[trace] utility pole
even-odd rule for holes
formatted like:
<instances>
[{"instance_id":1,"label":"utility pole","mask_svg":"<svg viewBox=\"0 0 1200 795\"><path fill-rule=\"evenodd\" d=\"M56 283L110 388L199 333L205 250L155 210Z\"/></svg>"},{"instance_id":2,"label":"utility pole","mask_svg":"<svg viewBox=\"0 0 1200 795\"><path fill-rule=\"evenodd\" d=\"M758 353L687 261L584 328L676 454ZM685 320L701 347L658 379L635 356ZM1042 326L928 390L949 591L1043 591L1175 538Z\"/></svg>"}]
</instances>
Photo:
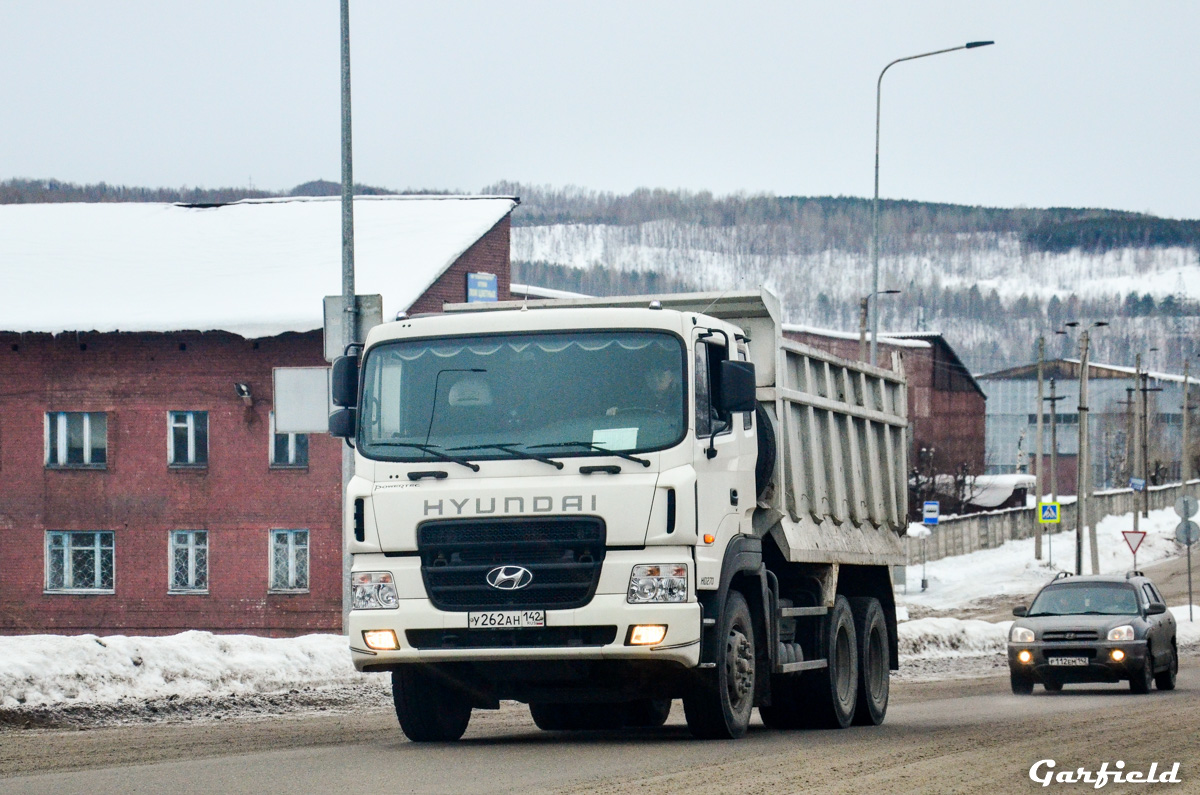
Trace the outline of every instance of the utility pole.
<instances>
[{"instance_id":1,"label":"utility pole","mask_svg":"<svg viewBox=\"0 0 1200 795\"><path fill-rule=\"evenodd\" d=\"M1188 453L1188 417L1190 405L1189 398L1189 387L1190 383L1189 376L1189 368L1190 360L1185 357L1184 364L1183 398L1182 407L1181 473L1181 496L1185 495L1190 472L1190 461Z\"/></svg>"},{"instance_id":2,"label":"utility pole","mask_svg":"<svg viewBox=\"0 0 1200 795\"><path fill-rule=\"evenodd\" d=\"M1148 372L1139 372L1142 383L1141 390L1141 427L1142 479L1144 483L1142 503L1143 503L1142 512L1143 518L1148 518L1149 475L1148 454L1148 393L1153 392L1163 392L1163 387L1156 387L1152 388L1148 386Z\"/></svg>"},{"instance_id":3,"label":"utility pole","mask_svg":"<svg viewBox=\"0 0 1200 795\"><path fill-rule=\"evenodd\" d=\"M867 361L867 349L866 336L868 309L870 300L870 296L860 298L859 347L858 359L863 362Z\"/></svg>"},{"instance_id":4,"label":"utility pole","mask_svg":"<svg viewBox=\"0 0 1200 795\"><path fill-rule=\"evenodd\" d=\"M357 313L355 283L353 233L353 188L351 122L351 90L349 34L349 0L341 0L341 154L342 178L342 290L344 317L344 344L357 342ZM352 559L348 552L348 540L343 539L343 605L342 614L344 632L347 625L350 606L349 582ZM342 495L354 473L354 452L346 445L342 445Z\"/></svg>"},{"instance_id":5,"label":"utility pole","mask_svg":"<svg viewBox=\"0 0 1200 795\"><path fill-rule=\"evenodd\" d=\"M1045 341L1044 336L1039 336L1037 350L1037 374L1038 378L1037 397L1035 478L1036 497L1035 504L1035 560L1042 560L1044 525L1040 520L1042 503L1044 494L1043 487L1043 454L1044 375Z\"/></svg>"},{"instance_id":6,"label":"utility pole","mask_svg":"<svg viewBox=\"0 0 1200 795\"><path fill-rule=\"evenodd\" d=\"M1143 468L1139 466L1142 453L1141 439L1137 437L1141 436L1142 426L1140 414L1142 404L1139 403L1135 410L1135 426L1133 443L1134 447L1134 471L1144 474ZM1140 389L1142 376L1142 359L1140 351L1136 357L1136 383ZM1140 522L1140 512L1136 504L1136 494L1133 514L1133 530L1138 533ZM1145 490L1145 481L1142 489Z\"/></svg>"},{"instance_id":7,"label":"utility pole","mask_svg":"<svg viewBox=\"0 0 1200 795\"><path fill-rule=\"evenodd\" d=\"M1057 470L1057 455L1058 451L1057 436L1057 402L1066 396L1056 396L1056 379L1050 378L1050 397L1046 399L1051 405L1050 421L1051 443L1050 482L1052 501L1057 504L1059 500ZM1048 562L1052 567L1052 536L1048 541Z\"/></svg>"},{"instance_id":8,"label":"utility pole","mask_svg":"<svg viewBox=\"0 0 1200 795\"><path fill-rule=\"evenodd\" d=\"M1079 449L1077 463L1076 567L1075 575L1082 575L1082 547L1087 519L1088 492L1090 487L1090 472L1088 420L1088 399L1087 394L1088 376L1089 330L1085 327L1080 333L1080 378L1078 411L1079 415ZM1098 553L1094 531L1091 533L1092 549L1093 573L1098 573Z\"/></svg>"}]
</instances>

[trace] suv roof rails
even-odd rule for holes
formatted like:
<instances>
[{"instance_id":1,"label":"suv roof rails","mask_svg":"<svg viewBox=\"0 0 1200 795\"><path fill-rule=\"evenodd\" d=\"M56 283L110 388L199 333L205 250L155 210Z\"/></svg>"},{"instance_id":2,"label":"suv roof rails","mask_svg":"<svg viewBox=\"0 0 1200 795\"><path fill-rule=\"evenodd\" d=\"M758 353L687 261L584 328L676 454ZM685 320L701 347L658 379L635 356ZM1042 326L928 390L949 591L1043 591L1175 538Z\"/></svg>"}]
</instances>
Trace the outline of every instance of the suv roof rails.
<instances>
[{"instance_id":1,"label":"suv roof rails","mask_svg":"<svg viewBox=\"0 0 1200 795\"><path fill-rule=\"evenodd\" d=\"M1055 575L1054 580L1057 580L1065 578L1074 576L1072 572L1066 571L1061 571Z\"/></svg>"},{"instance_id":2,"label":"suv roof rails","mask_svg":"<svg viewBox=\"0 0 1200 795\"><path fill-rule=\"evenodd\" d=\"M1130 570L1126 575L1126 580L1130 579L1134 577L1143 577L1147 576L1141 571L1137 570Z\"/></svg>"}]
</instances>

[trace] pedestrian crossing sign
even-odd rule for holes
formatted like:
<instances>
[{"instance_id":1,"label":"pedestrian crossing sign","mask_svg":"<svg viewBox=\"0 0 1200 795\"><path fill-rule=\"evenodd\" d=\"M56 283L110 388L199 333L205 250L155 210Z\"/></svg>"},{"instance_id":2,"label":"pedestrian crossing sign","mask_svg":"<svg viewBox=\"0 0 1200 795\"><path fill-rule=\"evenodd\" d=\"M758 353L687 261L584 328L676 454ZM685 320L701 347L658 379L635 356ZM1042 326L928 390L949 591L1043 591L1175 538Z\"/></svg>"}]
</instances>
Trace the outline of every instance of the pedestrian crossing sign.
<instances>
[{"instance_id":1,"label":"pedestrian crossing sign","mask_svg":"<svg viewBox=\"0 0 1200 795\"><path fill-rule=\"evenodd\" d=\"M1043 503L1039 504L1039 522L1044 523L1060 523L1061 519L1060 503Z\"/></svg>"}]
</instances>

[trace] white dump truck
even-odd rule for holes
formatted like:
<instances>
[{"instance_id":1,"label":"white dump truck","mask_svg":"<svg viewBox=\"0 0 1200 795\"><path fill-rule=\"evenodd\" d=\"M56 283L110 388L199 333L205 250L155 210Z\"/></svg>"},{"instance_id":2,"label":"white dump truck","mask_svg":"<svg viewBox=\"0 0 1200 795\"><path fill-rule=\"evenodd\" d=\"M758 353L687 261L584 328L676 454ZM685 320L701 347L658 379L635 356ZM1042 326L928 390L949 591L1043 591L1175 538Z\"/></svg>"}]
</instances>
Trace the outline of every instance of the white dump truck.
<instances>
[{"instance_id":1,"label":"white dump truck","mask_svg":"<svg viewBox=\"0 0 1200 795\"><path fill-rule=\"evenodd\" d=\"M354 444L355 473L346 491L346 541L353 560L348 634L354 663L360 671L390 671L399 726L413 741L448 741L461 737L474 709L497 709L501 700L526 702L536 725L547 731L660 725L680 698L690 730L701 738L735 738L745 733L754 707L771 728L882 723L887 709L890 671L898 666L891 566L904 562L899 538L906 512L906 392L903 374L843 359L783 338L778 300L766 290L727 293L454 305L443 314L385 322L334 365L330 432Z\"/></svg>"}]
</instances>

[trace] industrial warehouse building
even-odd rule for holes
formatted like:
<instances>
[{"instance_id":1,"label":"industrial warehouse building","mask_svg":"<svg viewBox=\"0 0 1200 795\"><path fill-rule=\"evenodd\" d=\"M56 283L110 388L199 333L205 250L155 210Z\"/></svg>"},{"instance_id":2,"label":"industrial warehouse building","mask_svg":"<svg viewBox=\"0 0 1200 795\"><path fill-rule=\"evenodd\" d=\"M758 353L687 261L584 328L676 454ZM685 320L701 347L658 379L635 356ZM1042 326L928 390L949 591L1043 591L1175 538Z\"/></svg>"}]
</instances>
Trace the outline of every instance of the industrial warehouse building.
<instances>
[{"instance_id":1,"label":"industrial warehouse building","mask_svg":"<svg viewBox=\"0 0 1200 795\"><path fill-rule=\"evenodd\" d=\"M323 366L322 298L341 291L341 207L338 199L279 199L206 206L158 204L45 204L0 206L0 501L0 633L78 633L167 634L189 629L281 635L340 630L342 610L341 443L327 436L274 433L272 379L274 367ZM466 302L468 273L483 281L500 301L509 297L509 216L517 201L508 197L358 197L355 201L356 292L383 295L383 317L440 310L444 302Z\"/></svg>"}]
</instances>

